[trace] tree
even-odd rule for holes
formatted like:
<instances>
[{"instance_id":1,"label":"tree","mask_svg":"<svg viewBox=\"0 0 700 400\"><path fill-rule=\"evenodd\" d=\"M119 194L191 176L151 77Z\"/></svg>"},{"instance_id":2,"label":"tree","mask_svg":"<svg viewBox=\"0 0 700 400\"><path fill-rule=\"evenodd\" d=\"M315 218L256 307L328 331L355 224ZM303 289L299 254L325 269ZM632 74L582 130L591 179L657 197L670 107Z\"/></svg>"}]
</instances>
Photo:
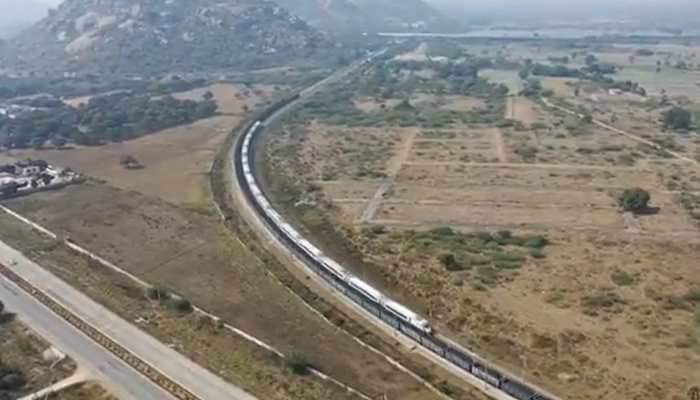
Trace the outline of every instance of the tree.
<instances>
[{"instance_id":1,"label":"tree","mask_svg":"<svg viewBox=\"0 0 700 400\"><path fill-rule=\"evenodd\" d=\"M294 374L299 375L307 375L311 366L304 355L296 351L292 351L287 357L287 366Z\"/></svg>"},{"instance_id":2,"label":"tree","mask_svg":"<svg viewBox=\"0 0 700 400\"><path fill-rule=\"evenodd\" d=\"M596 56L592 54L588 54L585 58L585 64L590 67L591 66L595 64L598 60Z\"/></svg>"},{"instance_id":3,"label":"tree","mask_svg":"<svg viewBox=\"0 0 700 400\"><path fill-rule=\"evenodd\" d=\"M4 304L1 300L0 302L0 313L1 315L4 311L4 307L5 308Z\"/></svg>"},{"instance_id":4,"label":"tree","mask_svg":"<svg viewBox=\"0 0 700 400\"><path fill-rule=\"evenodd\" d=\"M649 192L640 188L631 188L624 191L618 200L620 205L624 211L636 213L642 212L648 209L648 205L651 199Z\"/></svg>"},{"instance_id":5,"label":"tree","mask_svg":"<svg viewBox=\"0 0 700 400\"><path fill-rule=\"evenodd\" d=\"M121 158L120 163L125 169L133 170L136 169L143 169L144 167L134 156L130 155L126 155Z\"/></svg>"},{"instance_id":6,"label":"tree","mask_svg":"<svg viewBox=\"0 0 700 400\"><path fill-rule=\"evenodd\" d=\"M662 121L665 128L669 128L675 130L690 130L692 123L692 116L690 112L686 109L679 107L674 107L667 111L662 114Z\"/></svg>"}]
</instances>

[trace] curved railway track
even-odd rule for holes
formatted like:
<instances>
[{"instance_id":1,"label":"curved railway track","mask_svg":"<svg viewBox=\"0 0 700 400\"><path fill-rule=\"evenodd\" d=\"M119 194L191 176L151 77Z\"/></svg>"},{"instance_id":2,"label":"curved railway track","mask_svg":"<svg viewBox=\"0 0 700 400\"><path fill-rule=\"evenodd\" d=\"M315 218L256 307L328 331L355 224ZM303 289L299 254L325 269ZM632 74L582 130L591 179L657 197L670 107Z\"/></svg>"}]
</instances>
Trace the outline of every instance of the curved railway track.
<instances>
[{"instance_id":1,"label":"curved railway track","mask_svg":"<svg viewBox=\"0 0 700 400\"><path fill-rule=\"evenodd\" d=\"M276 211L271 215L269 200L259 198L264 195L256 181L250 183L250 175L255 176L255 158L253 141L257 135L264 130L265 125L298 102L305 92L301 92L278 102L260 112L254 120L247 125L235 143L232 153L233 174L251 207L267 228L284 244L286 248L326 282L330 288L376 317L393 329L453 366L477 379L482 383L498 390L512 399L523 400L559 400L557 397L494 365L470 351L463 348L447 338L428 332L417 330L393 317L382 309L374 300L364 297L345 282L332 277L318 256L311 255L300 242L309 242L302 238L291 237L281 225Z\"/></svg>"},{"instance_id":2,"label":"curved railway track","mask_svg":"<svg viewBox=\"0 0 700 400\"><path fill-rule=\"evenodd\" d=\"M131 367L147 378L152 382L179 400L204 400L173 380L148 363L142 360L133 353L70 311L58 302L18 275L4 265L0 264L0 274L23 290L64 320Z\"/></svg>"}]
</instances>

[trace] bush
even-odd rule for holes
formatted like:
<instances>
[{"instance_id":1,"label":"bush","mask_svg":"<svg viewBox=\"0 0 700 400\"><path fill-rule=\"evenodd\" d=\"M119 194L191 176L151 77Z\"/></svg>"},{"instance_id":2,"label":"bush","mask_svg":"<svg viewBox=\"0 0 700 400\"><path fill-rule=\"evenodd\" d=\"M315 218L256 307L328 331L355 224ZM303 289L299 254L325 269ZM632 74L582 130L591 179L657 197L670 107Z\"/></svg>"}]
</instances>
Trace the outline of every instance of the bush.
<instances>
[{"instance_id":1,"label":"bush","mask_svg":"<svg viewBox=\"0 0 700 400\"><path fill-rule=\"evenodd\" d=\"M678 107L674 107L667 111L662 114L662 120L664 127L669 128L675 130L690 130L692 123L692 117L691 112L683 108Z\"/></svg>"},{"instance_id":2,"label":"bush","mask_svg":"<svg viewBox=\"0 0 700 400\"><path fill-rule=\"evenodd\" d=\"M642 212L646 210L651 199L650 193L643 189L639 188L634 188L630 189L627 189L623 192L618 201L623 210L629 212L636 212L634 213Z\"/></svg>"},{"instance_id":3,"label":"bush","mask_svg":"<svg viewBox=\"0 0 700 400\"><path fill-rule=\"evenodd\" d=\"M514 150L515 153L523 158L523 159L528 160L534 159L537 155L539 151L540 150L536 147L529 145L524 145L519 147Z\"/></svg>"},{"instance_id":4,"label":"bush","mask_svg":"<svg viewBox=\"0 0 700 400\"><path fill-rule=\"evenodd\" d=\"M456 392L456 388L451 384L448 382L443 380L436 385L437 389L439 390L447 396L449 397L453 396Z\"/></svg>"},{"instance_id":5,"label":"bush","mask_svg":"<svg viewBox=\"0 0 700 400\"><path fill-rule=\"evenodd\" d=\"M21 388L26 384L26 380L22 372L17 370L6 368L2 368L0 371L0 390L17 390Z\"/></svg>"},{"instance_id":6,"label":"bush","mask_svg":"<svg viewBox=\"0 0 700 400\"><path fill-rule=\"evenodd\" d=\"M155 301L162 301L170 298L170 294L168 290L164 288L160 287L147 287L145 290L145 296L149 299Z\"/></svg>"},{"instance_id":7,"label":"bush","mask_svg":"<svg viewBox=\"0 0 700 400\"><path fill-rule=\"evenodd\" d=\"M635 281L634 277L630 274L624 271L618 271L611 273L611 279L616 285L621 286L627 286L632 285Z\"/></svg>"},{"instance_id":8,"label":"bush","mask_svg":"<svg viewBox=\"0 0 700 400\"><path fill-rule=\"evenodd\" d=\"M451 253L446 253L439 256L439 260L442 265L449 271L456 271L463 270L463 266L459 263L455 255Z\"/></svg>"},{"instance_id":9,"label":"bush","mask_svg":"<svg viewBox=\"0 0 700 400\"><path fill-rule=\"evenodd\" d=\"M190 301L184 298L180 297L171 297L165 301L165 306L170 309L182 313L190 313L193 309L192 305Z\"/></svg>"},{"instance_id":10,"label":"bush","mask_svg":"<svg viewBox=\"0 0 700 400\"><path fill-rule=\"evenodd\" d=\"M611 308L618 304L625 304L625 302L617 293L613 292L605 292L590 296L585 296L582 300L584 307L594 309L600 308L607 309Z\"/></svg>"},{"instance_id":11,"label":"bush","mask_svg":"<svg viewBox=\"0 0 700 400\"><path fill-rule=\"evenodd\" d=\"M537 236L533 236L526 239L524 245L527 247L535 249L540 249L547 245L547 240L544 236L538 235Z\"/></svg>"},{"instance_id":12,"label":"bush","mask_svg":"<svg viewBox=\"0 0 700 400\"><path fill-rule=\"evenodd\" d=\"M497 261L512 262L520 262L524 261L524 257L520 256L521 255L514 254L507 252L497 252L493 254L493 259Z\"/></svg>"},{"instance_id":13,"label":"bush","mask_svg":"<svg viewBox=\"0 0 700 400\"><path fill-rule=\"evenodd\" d=\"M688 291L688 292L684 297L685 300L689 302L696 303L700 303L700 288L696 288Z\"/></svg>"},{"instance_id":14,"label":"bush","mask_svg":"<svg viewBox=\"0 0 700 400\"><path fill-rule=\"evenodd\" d=\"M295 351L293 351L287 356L286 363L291 372L297 375L307 375L311 366L304 355Z\"/></svg>"},{"instance_id":15,"label":"bush","mask_svg":"<svg viewBox=\"0 0 700 400\"><path fill-rule=\"evenodd\" d=\"M451 237L455 236L455 232L452 228L448 227L441 227L433 229L429 232L431 236L440 237Z\"/></svg>"},{"instance_id":16,"label":"bush","mask_svg":"<svg viewBox=\"0 0 700 400\"><path fill-rule=\"evenodd\" d=\"M470 266L480 266L489 264L492 261L488 257L480 255L469 255L465 260L465 264Z\"/></svg>"},{"instance_id":17,"label":"bush","mask_svg":"<svg viewBox=\"0 0 700 400\"><path fill-rule=\"evenodd\" d=\"M521 261L496 260L494 263L495 267L502 270L514 270L519 269L523 266Z\"/></svg>"},{"instance_id":18,"label":"bush","mask_svg":"<svg viewBox=\"0 0 700 400\"><path fill-rule=\"evenodd\" d=\"M545 258L545 255L541 248L530 248L529 253L533 258L540 259Z\"/></svg>"}]
</instances>

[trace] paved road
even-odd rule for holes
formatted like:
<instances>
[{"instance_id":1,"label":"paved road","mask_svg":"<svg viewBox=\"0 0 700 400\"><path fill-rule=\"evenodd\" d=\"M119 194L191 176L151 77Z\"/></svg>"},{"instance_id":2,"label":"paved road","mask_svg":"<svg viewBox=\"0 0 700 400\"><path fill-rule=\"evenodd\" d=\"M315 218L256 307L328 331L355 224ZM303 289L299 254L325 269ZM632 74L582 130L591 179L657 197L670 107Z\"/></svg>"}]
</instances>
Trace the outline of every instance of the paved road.
<instances>
[{"instance_id":1,"label":"paved road","mask_svg":"<svg viewBox=\"0 0 700 400\"><path fill-rule=\"evenodd\" d=\"M174 399L168 393L159 388L80 332L41 304L29 295L4 278L0 278L0 298L5 304L8 311L16 313L22 321L53 345L70 356L95 379L103 381L110 391L121 400L145 400Z\"/></svg>"},{"instance_id":2,"label":"paved road","mask_svg":"<svg viewBox=\"0 0 700 400\"><path fill-rule=\"evenodd\" d=\"M23 278L109 337L202 399L207 400L256 400L253 396L226 382L165 345L95 302L4 243L0 241L0 262ZM173 398L99 346L70 326L27 294L0 276L0 296L10 310L17 312L25 322L48 340L88 369L96 371L110 383L110 387L121 400L152 400Z\"/></svg>"}]
</instances>

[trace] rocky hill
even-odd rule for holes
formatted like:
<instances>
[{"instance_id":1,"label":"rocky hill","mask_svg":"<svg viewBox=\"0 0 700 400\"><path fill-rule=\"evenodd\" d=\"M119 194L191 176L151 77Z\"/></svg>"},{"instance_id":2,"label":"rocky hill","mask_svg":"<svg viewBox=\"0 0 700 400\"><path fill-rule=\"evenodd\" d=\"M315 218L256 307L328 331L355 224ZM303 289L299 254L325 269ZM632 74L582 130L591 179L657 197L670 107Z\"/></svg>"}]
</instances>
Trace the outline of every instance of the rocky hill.
<instances>
[{"instance_id":1,"label":"rocky hill","mask_svg":"<svg viewBox=\"0 0 700 400\"><path fill-rule=\"evenodd\" d=\"M454 24L422 0L276 0L276 2L307 21L312 25L329 33L348 33L390 31L437 30L442 31L446 28L451 29Z\"/></svg>"},{"instance_id":2,"label":"rocky hill","mask_svg":"<svg viewBox=\"0 0 700 400\"><path fill-rule=\"evenodd\" d=\"M265 0L66 0L47 17L9 42L3 59L17 70L51 74L131 74L139 76L148 76L171 72L189 72L193 71L265 67L308 58L332 43L317 30L275 3Z\"/></svg>"}]
</instances>

